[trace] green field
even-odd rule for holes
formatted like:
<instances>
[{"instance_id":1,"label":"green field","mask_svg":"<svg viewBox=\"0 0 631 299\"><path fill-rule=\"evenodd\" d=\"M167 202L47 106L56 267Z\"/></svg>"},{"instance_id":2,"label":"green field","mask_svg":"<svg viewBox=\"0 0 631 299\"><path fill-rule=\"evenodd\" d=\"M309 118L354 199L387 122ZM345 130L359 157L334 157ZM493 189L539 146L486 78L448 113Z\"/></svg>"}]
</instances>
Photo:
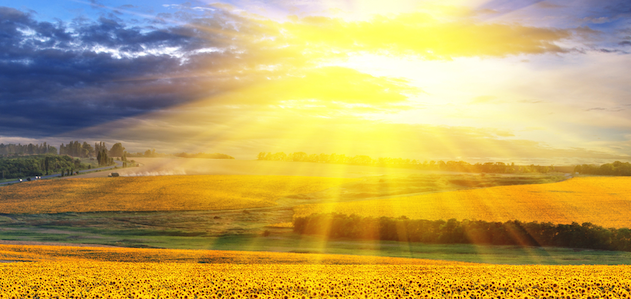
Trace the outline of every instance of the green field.
<instances>
[{"instance_id":1,"label":"green field","mask_svg":"<svg viewBox=\"0 0 631 299\"><path fill-rule=\"evenodd\" d=\"M565 248L525 248L513 246L451 245L427 244L384 241L325 240L320 237L294 234L290 228L280 228L266 226L281 221L292 214L290 209L270 209L234 210L230 211L162 212L69 213L24 215L0 215L0 240L8 240L11 244L15 242L51 242L73 244L93 244L130 247L153 248L233 250L371 255L379 256L402 257L503 264L536 264L569 265L594 264L631 264L631 253L625 252L569 249Z\"/></svg>"}]
</instances>

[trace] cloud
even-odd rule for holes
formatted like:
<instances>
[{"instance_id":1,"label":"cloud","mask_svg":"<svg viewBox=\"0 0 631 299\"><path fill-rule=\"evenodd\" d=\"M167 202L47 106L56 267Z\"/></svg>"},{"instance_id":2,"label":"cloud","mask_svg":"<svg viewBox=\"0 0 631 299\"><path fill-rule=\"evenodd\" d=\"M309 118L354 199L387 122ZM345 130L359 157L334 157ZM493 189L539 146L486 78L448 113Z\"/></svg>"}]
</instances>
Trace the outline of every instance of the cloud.
<instances>
[{"instance_id":1,"label":"cloud","mask_svg":"<svg viewBox=\"0 0 631 299\"><path fill-rule=\"evenodd\" d=\"M31 14L4 7L0 9L3 34L0 38L0 81L4 87L0 92L0 129L19 134L42 136L59 133L203 99L214 99L209 103L234 104L277 104L294 105L303 100L314 100L326 103L328 108L343 108L364 109L404 102L408 95L417 92L398 79L375 77L344 68L320 68L316 66L324 55L303 44L305 40L280 33L287 29L279 22L254 20L220 9L211 17L178 16L187 23L179 23L159 29L131 27L118 18L101 16L94 21L80 19L70 23L37 22ZM29 120L29 124L15 128L15 122L6 120L8 111L14 116ZM359 104L355 108L344 104Z\"/></svg>"},{"instance_id":2,"label":"cloud","mask_svg":"<svg viewBox=\"0 0 631 299\"><path fill-rule=\"evenodd\" d=\"M299 76L286 76L272 80L263 80L252 82L245 87L232 90L210 98L209 101L217 104L272 104L290 106L294 104L300 105L304 103L324 104L330 109L332 104L338 103L345 104L361 104L371 106L383 106L407 101L407 97L402 93L417 93L416 89L407 86L407 81L368 75L349 68L339 67L322 67L308 70ZM199 101L194 105L207 105L208 101Z\"/></svg>"},{"instance_id":3,"label":"cloud","mask_svg":"<svg viewBox=\"0 0 631 299\"><path fill-rule=\"evenodd\" d=\"M128 27L119 20L102 17L94 22L78 22L74 24L41 22L34 20L32 15L10 8L0 7L1 30L0 49L0 130L19 136L45 136L147 112L203 97L212 92L202 82L208 80L176 78L182 74L194 72L195 65L183 63L186 53L213 45L188 26L179 26L158 30L146 30L142 28ZM194 54L194 58L203 56L221 59L223 53ZM18 123L6 116L18 117L25 121Z\"/></svg>"},{"instance_id":4,"label":"cloud","mask_svg":"<svg viewBox=\"0 0 631 299\"><path fill-rule=\"evenodd\" d=\"M591 17L587 17L583 20L596 24L600 24L607 23L613 21L608 17L599 17L595 18Z\"/></svg>"},{"instance_id":5,"label":"cloud","mask_svg":"<svg viewBox=\"0 0 631 299\"><path fill-rule=\"evenodd\" d=\"M294 23L285 23L282 28L287 30L290 42L302 42L313 51L323 51L327 49L336 49L350 51L366 51L374 53L383 52L391 54L407 54L416 55L429 59L449 59L453 57L492 56L501 56L521 54L536 54L550 52L562 52L566 51L554 43L571 36L570 31L516 25L477 23L467 20L448 22L442 22L424 13L411 13L388 17L376 17L370 21L354 22L346 22L340 19L321 17L305 17Z\"/></svg>"},{"instance_id":6,"label":"cloud","mask_svg":"<svg viewBox=\"0 0 631 299\"><path fill-rule=\"evenodd\" d=\"M375 17L361 21L309 16L286 21L278 21L254 16L229 5L216 4L210 9L198 9L193 5L168 6L170 14L143 17L146 21L131 25L118 16L104 14L95 20L83 19L55 23L38 21L33 14L0 6L0 112L0 131L7 135L35 138L51 136L81 136L92 139L106 138L173 148L172 143L206 145L212 142L245 154L249 150L268 148L277 141L279 151L283 147L316 151L337 150L332 144L338 143L349 153L380 155L389 151L404 156L413 156L416 151L430 155L480 155L486 149L497 146L494 155L504 147L522 154L517 141L501 141L514 136L507 132L479 131L455 127L397 126L387 123L373 123L360 115L389 113L410 109L416 104L408 99L422 92L420 87L395 76L370 75L347 67L332 66L337 62L365 54L410 57L414 59L445 61L462 57L497 58L545 53L556 54L567 52L562 43L577 36L577 32L567 29L540 28L512 23L483 22L471 16L440 18L419 12ZM491 103L497 99L484 93L471 103ZM537 149L538 144L526 144L524 148ZM487 140L488 144L474 143L475 139ZM457 153L456 146L471 147ZM429 149L435 144L439 150Z\"/></svg>"},{"instance_id":7,"label":"cloud","mask_svg":"<svg viewBox=\"0 0 631 299\"><path fill-rule=\"evenodd\" d=\"M620 107L607 108L599 107L595 107L591 108L585 109L585 111L608 111L615 112L621 111L625 110Z\"/></svg>"},{"instance_id":8,"label":"cloud","mask_svg":"<svg viewBox=\"0 0 631 299\"><path fill-rule=\"evenodd\" d=\"M556 3L552 3L547 1L540 1L535 4L535 5L542 8L551 9L563 8L567 6Z\"/></svg>"}]
</instances>

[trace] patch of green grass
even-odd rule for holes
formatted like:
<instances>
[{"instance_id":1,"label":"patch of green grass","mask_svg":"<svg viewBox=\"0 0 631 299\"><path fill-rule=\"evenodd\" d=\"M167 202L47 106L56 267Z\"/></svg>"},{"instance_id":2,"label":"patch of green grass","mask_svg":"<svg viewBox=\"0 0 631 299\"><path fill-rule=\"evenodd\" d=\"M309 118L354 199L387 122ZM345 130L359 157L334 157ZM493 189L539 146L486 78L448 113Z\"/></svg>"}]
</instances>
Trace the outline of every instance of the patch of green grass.
<instances>
[{"instance_id":1,"label":"patch of green grass","mask_svg":"<svg viewBox=\"0 0 631 299\"><path fill-rule=\"evenodd\" d=\"M234 250L238 248L248 248L245 250L262 251L300 252L311 253L347 254L431 259L498 264L539 264L562 265L601 264L631 264L631 253L627 252L587 250L579 250L545 247L547 248L506 246L472 245L467 244L447 245L412 243L406 243L390 241L324 241L318 238L296 236L284 238L269 238L246 236L224 236L226 237L215 238L211 249Z\"/></svg>"},{"instance_id":2,"label":"patch of green grass","mask_svg":"<svg viewBox=\"0 0 631 299\"><path fill-rule=\"evenodd\" d=\"M546 264L550 265L613 264L631 264L631 252L625 252L589 250L579 250L560 248L543 248L531 247L472 245L467 244L449 245L394 242L395 241L365 241L343 240L327 241L315 236L302 236L287 232L273 232L269 237L253 234L215 236L211 237L197 236L180 236L170 233L166 234L157 232L132 230L128 231L110 230L88 232L84 229L68 229L69 233L50 234L44 231L0 230L0 239L7 240L96 244L143 248L199 249L218 250L261 251L340 254L415 258L499 264Z\"/></svg>"}]
</instances>

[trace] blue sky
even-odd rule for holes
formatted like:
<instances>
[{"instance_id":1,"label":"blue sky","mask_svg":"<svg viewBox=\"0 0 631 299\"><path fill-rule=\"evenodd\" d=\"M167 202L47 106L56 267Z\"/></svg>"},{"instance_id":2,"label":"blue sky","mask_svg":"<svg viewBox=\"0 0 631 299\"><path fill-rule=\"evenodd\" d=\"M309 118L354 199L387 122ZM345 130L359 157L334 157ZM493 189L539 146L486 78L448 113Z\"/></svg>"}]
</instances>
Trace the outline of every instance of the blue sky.
<instances>
[{"instance_id":1,"label":"blue sky","mask_svg":"<svg viewBox=\"0 0 631 299\"><path fill-rule=\"evenodd\" d=\"M52 21L59 19L66 22L78 17L85 17L95 19L104 13L109 12L107 8L118 9L127 18L134 18L143 19L141 15L135 16L131 15L127 12L150 15L156 15L160 13L167 13L172 10L163 5L173 4L178 2L160 0L150 1L110 1L104 2L100 1L80 0L74 1L70 0L64 1L46 1L24 0L17 3L14 1L1 1L0 4L18 9L22 11L27 11L32 10L37 12L37 18L41 20Z\"/></svg>"},{"instance_id":2,"label":"blue sky","mask_svg":"<svg viewBox=\"0 0 631 299\"><path fill-rule=\"evenodd\" d=\"M631 149L631 78L627 69L631 62L631 3L627 1L532 1L234 1L230 2L124 1L0 1L0 143L65 142L72 140L123 142L131 152L153 148L165 152L189 151L222 152L241 158L254 158L259 151L331 152L424 159L539 161L560 164L628 160Z\"/></svg>"}]
</instances>

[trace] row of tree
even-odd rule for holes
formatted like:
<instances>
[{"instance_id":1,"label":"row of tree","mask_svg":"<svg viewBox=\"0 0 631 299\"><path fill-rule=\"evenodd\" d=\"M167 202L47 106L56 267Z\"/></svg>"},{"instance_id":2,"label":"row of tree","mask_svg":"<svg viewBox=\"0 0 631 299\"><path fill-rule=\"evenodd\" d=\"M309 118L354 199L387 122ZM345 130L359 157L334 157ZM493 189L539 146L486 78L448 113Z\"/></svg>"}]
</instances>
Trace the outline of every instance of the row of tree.
<instances>
[{"instance_id":1,"label":"row of tree","mask_svg":"<svg viewBox=\"0 0 631 299\"><path fill-rule=\"evenodd\" d=\"M631 251L631 229L625 228L618 229L612 228L605 228L588 223L557 224L547 223L511 221L503 222L490 222L474 220L457 221L456 219L444 220L412 220L404 217L398 218L383 217L379 218L362 217L355 215L349 215L335 214L316 214L305 217L294 218L294 232L302 234L321 235L331 238L361 239L374 240L391 240L407 242L414 242L448 244L483 244L533 246L547 246L625 251Z\"/></svg>"},{"instance_id":2,"label":"row of tree","mask_svg":"<svg viewBox=\"0 0 631 299\"><path fill-rule=\"evenodd\" d=\"M226 154L218 153L202 153L190 154L184 152L180 153L177 153L173 155L177 157L188 158L196 158L215 159L233 159L235 158L231 156Z\"/></svg>"},{"instance_id":3,"label":"row of tree","mask_svg":"<svg viewBox=\"0 0 631 299\"><path fill-rule=\"evenodd\" d=\"M68 155L74 157L93 157L95 153L95 149L91 145L86 142L81 143L78 141L72 141L66 145L62 144L60 145L59 154L62 155Z\"/></svg>"},{"instance_id":4,"label":"row of tree","mask_svg":"<svg viewBox=\"0 0 631 299\"><path fill-rule=\"evenodd\" d=\"M597 165L590 165L586 164L578 165L574 168L574 171L583 174L605 175L626 176L631 176L631 163L625 162L616 161L612 163L603 164L599 166Z\"/></svg>"},{"instance_id":5,"label":"row of tree","mask_svg":"<svg viewBox=\"0 0 631 299\"><path fill-rule=\"evenodd\" d=\"M0 156L30 155L52 154L55 155L57 154L57 148L53 147L45 142L41 144L35 144L29 143L28 145L16 144L0 144Z\"/></svg>"},{"instance_id":6,"label":"row of tree","mask_svg":"<svg viewBox=\"0 0 631 299\"><path fill-rule=\"evenodd\" d=\"M478 173L530 173L532 172L545 173L556 171L553 166L525 165L518 166L513 163L495 162L479 163L473 164L463 161L421 161L413 159L393 158L388 157L375 159L365 155L350 156L333 154L308 154L304 152L297 152L286 154L283 152L274 153L268 152L259 152L257 160L285 161L344 164L373 166L388 167L410 168L426 170L435 170Z\"/></svg>"},{"instance_id":7,"label":"row of tree","mask_svg":"<svg viewBox=\"0 0 631 299\"><path fill-rule=\"evenodd\" d=\"M51 155L65 155L82 158L95 157L100 153L105 150L110 157L121 157L125 153L124 148L121 143L116 143L108 150L104 142L99 142L94 144L94 147L86 142L72 141L67 144L62 143L58 151L56 147L49 145L45 142L41 144L30 144L26 145L16 144L0 144L0 157L17 156L40 155L48 154Z\"/></svg>"},{"instance_id":8,"label":"row of tree","mask_svg":"<svg viewBox=\"0 0 631 299\"><path fill-rule=\"evenodd\" d=\"M97 155L97 161L99 166L105 166L109 165L114 164L113 158L108 157L108 154L106 149L102 149Z\"/></svg>"},{"instance_id":9,"label":"row of tree","mask_svg":"<svg viewBox=\"0 0 631 299\"><path fill-rule=\"evenodd\" d=\"M20 178L30 176L37 176L46 175L54 173L66 173L71 174L78 170L91 168L90 165L83 163L78 159L74 159L68 156L50 155L34 155L32 156L26 156L11 158L0 158L0 179L7 179Z\"/></svg>"},{"instance_id":10,"label":"row of tree","mask_svg":"<svg viewBox=\"0 0 631 299\"><path fill-rule=\"evenodd\" d=\"M61 144L59 152L60 155L68 155L74 157L88 158L89 157L97 157L100 153L106 152L108 156L115 157L121 157L125 153L124 148L121 143L115 143L108 151L106 144L102 142L95 143L94 148L86 142L81 143L78 141L72 141L66 145Z\"/></svg>"},{"instance_id":11,"label":"row of tree","mask_svg":"<svg viewBox=\"0 0 631 299\"><path fill-rule=\"evenodd\" d=\"M196 153L190 154L185 152L173 154L158 153L155 149L149 149L144 152L130 153L126 156L131 157L172 157L191 158L195 158L218 159L233 159L235 158L227 154L217 153Z\"/></svg>"},{"instance_id":12,"label":"row of tree","mask_svg":"<svg viewBox=\"0 0 631 299\"><path fill-rule=\"evenodd\" d=\"M155 152L157 151L154 149L149 149L144 152L129 153L128 156L129 157L166 157L170 155L168 154Z\"/></svg>"}]
</instances>

